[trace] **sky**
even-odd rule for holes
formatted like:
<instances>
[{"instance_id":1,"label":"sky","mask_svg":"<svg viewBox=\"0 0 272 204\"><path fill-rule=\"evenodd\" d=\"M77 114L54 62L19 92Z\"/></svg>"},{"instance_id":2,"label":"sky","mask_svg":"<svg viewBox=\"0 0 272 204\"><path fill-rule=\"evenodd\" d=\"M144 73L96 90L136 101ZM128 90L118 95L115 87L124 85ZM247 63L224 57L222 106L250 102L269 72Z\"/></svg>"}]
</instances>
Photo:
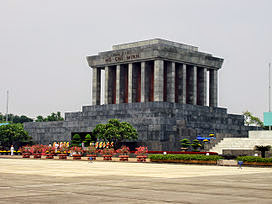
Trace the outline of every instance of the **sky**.
<instances>
[{"instance_id":1,"label":"sky","mask_svg":"<svg viewBox=\"0 0 272 204\"><path fill-rule=\"evenodd\" d=\"M112 45L156 38L160 38L196 46L203 52L207 52L224 59L223 67L219 72L219 106L228 108L228 113L240 114L247 110L262 118L263 112L268 111L268 85L269 73L268 63L272 61L272 1L268 0L171 0L167 1L157 0L139 0L135 1L119 0L111 1L101 0L97 1L87 0L14 0L10 1L0 0L0 112L6 113L6 93L9 89L9 113L20 115L26 115L34 118L39 115L46 116L53 112L69 112L80 111L83 105L91 105L91 88L92 70L87 66L86 56L95 55L102 51L111 50Z\"/></svg>"}]
</instances>

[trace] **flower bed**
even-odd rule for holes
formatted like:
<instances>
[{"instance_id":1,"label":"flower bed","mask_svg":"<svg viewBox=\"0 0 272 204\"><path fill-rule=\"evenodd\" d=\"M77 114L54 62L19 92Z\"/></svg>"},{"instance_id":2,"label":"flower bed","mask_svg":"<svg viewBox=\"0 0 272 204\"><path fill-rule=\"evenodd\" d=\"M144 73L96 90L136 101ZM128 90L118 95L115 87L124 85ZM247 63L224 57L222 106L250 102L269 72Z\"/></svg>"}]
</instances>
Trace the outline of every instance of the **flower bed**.
<instances>
[{"instance_id":1,"label":"flower bed","mask_svg":"<svg viewBox=\"0 0 272 204\"><path fill-rule=\"evenodd\" d=\"M89 155L86 155L90 161L91 160L96 160L97 155L91 155L93 154ZM91 159L90 158L91 156Z\"/></svg>"},{"instance_id":2,"label":"flower bed","mask_svg":"<svg viewBox=\"0 0 272 204\"><path fill-rule=\"evenodd\" d=\"M110 161L108 160L112 160L112 155L103 155L103 160Z\"/></svg>"},{"instance_id":3,"label":"flower bed","mask_svg":"<svg viewBox=\"0 0 272 204\"><path fill-rule=\"evenodd\" d=\"M60 160L66 160L67 158L67 154L58 154Z\"/></svg>"},{"instance_id":4,"label":"flower bed","mask_svg":"<svg viewBox=\"0 0 272 204\"><path fill-rule=\"evenodd\" d=\"M159 154L157 155L150 155L149 157L152 163L153 162L172 163L177 163L196 164L217 164L217 160L221 159L222 157L215 155L210 155L208 156L204 155L186 154L171 154L163 155Z\"/></svg>"},{"instance_id":5,"label":"flower bed","mask_svg":"<svg viewBox=\"0 0 272 204\"><path fill-rule=\"evenodd\" d=\"M28 153L23 153L22 156L22 158L30 158L30 155L32 154Z\"/></svg>"},{"instance_id":6,"label":"flower bed","mask_svg":"<svg viewBox=\"0 0 272 204\"><path fill-rule=\"evenodd\" d=\"M81 155L79 154L73 154L73 160L81 160Z\"/></svg>"},{"instance_id":7,"label":"flower bed","mask_svg":"<svg viewBox=\"0 0 272 204\"><path fill-rule=\"evenodd\" d=\"M128 161L129 156L127 155L120 155L119 158L120 161Z\"/></svg>"},{"instance_id":8,"label":"flower bed","mask_svg":"<svg viewBox=\"0 0 272 204\"><path fill-rule=\"evenodd\" d=\"M243 161L243 165L254 166L272 166L272 158L264 158L253 156L241 156L236 158L237 161Z\"/></svg>"},{"instance_id":9,"label":"flower bed","mask_svg":"<svg viewBox=\"0 0 272 204\"><path fill-rule=\"evenodd\" d=\"M41 158L41 155L43 154L37 153L32 154L34 155L34 158Z\"/></svg>"},{"instance_id":10,"label":"flower bed","mask_svg":"<svg viewBox=\"0 0 272 204\"><path fill-rule=\"evenodd\" d=\"M146 162L146 160L147 156L143 156L139 155L141 156L136 156L137 160L137 162Z\"/></svg>"}]
</instances>

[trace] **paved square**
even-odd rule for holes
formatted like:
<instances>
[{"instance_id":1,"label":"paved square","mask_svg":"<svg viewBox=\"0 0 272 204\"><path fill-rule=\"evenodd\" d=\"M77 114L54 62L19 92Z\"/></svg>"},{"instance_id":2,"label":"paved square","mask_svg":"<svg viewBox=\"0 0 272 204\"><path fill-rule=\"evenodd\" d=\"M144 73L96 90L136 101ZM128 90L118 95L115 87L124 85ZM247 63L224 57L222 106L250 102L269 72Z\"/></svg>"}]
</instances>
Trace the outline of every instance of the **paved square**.
<instances>
[{"instance_id":1,"label":"paved square","mask_svg":"<svg viewBox=\"0 0 272 204\"><path fill-rule=\"evenodd\" d=\"M105 162L71 161L47 160L11 159L0 159L0 203L272 203L272 168L244 168L241 170L236 167L206 166L169 164Z\"/></svg>"}]
</instances>

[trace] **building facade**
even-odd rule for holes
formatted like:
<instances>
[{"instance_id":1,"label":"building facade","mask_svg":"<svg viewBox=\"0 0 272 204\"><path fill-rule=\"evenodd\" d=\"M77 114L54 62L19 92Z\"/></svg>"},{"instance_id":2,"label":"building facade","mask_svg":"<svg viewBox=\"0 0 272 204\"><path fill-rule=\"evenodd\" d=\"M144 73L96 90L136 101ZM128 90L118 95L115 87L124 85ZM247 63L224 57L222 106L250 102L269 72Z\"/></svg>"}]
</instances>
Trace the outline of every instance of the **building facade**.
<instances>
[{"instance_id":1,"label":"building facade","mask_svg":"<svg viewBox=\"0 0 272 204\"><path fill-rule=\"evenodd\" d=\"M93 70L93 76L92 85L93 89L92 96L92 105L101 105L101 71L105 70L105 81L104 104L113 104L143 102L156 102L160 101L167 102L217 107L217 93L218 87L217 83L218 77L218 70L222 67L223 59L214 57L210 54L199 52L197 47L187 45L159 39L143 41L133 43L117 45L113 46L112 51L102 52L95 56L87 57L89 65ZM209 104L207 104L207 92L208 94ZM209 78L208 84L206 79Z\"/></svg>"}]
</instances>

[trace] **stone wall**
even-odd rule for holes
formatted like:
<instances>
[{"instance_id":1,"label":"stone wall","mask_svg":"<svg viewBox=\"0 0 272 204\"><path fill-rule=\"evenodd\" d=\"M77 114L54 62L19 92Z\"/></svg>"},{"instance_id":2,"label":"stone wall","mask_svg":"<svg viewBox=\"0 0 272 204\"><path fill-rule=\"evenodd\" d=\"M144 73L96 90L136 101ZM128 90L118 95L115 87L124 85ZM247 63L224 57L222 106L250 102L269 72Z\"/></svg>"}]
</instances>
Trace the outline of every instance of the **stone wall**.
<instances>
[{"instance_id":1,"label":"stone wall","mask_svg":"<svg viewBox=\"0 0 272 204\"><path fill-rule=\"evenodd\" d=\"M179 140L183 138L195 139L198 134L205 136L211 133L220 133L231 134L237 136L247 137L247 127L244 126L243 116L239 115L227 114L226 108L221 108L164 102L146 102L144 103L112 104L93 106L84 106L81 112L65 113L65 121L55 122L33 122L24 124L25 128L33 138L35 142L46 144L56 141L70 141L72 132L91 132L95 126L100 123L105 123L112 118L116 118L131 123L137 129L139 136L138 145L148 145L150 150L180 150Z\"/></svg>"}]
</instances>

